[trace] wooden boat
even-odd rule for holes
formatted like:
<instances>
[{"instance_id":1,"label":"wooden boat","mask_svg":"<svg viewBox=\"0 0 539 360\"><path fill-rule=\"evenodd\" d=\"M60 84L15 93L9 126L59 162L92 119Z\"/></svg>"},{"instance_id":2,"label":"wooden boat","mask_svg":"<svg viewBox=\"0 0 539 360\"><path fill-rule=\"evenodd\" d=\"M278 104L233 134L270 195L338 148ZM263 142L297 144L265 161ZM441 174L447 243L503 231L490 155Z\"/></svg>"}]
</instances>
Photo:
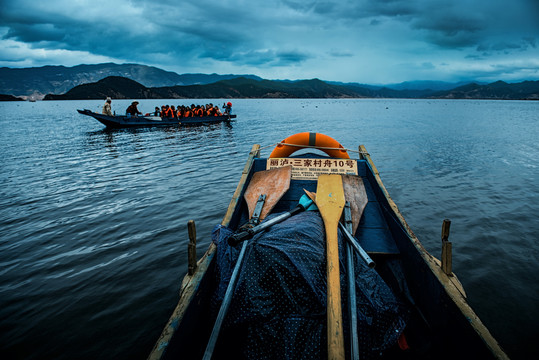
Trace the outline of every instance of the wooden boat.
<instances>
[{"instance_id":1,"label":"wooden boat","mask_svg":"<svg viewBox=\"0 0 539 360\"><path fill-rule=\"evenodd\" d=\"M411 230L384 186L377 170L364 146L359 146L358 159L348 158L350 153L331 137L316 133L299 133L280 142L268 158L260 158L260 145L253 146L241 175L239 183L221 223L213 233L219 233L219 240L214 240L200 260L196 262L196 234L193 221L189 222L189 270L183 282L178 303L148 359L222 359L231 357L277 359L314 358L449 359L509 359L503 350L468 304L464 290L451 268L447 221L442 232L443 262L428 253ZM315 258L323 269L326 265L326 248L312 250L313 243L324 243L324 235L304 241L301 232L311 231L304 228L295 233L297 227L320 216L316 211L303 211L267 228L235 246L229 246L230 239L237 240L250 228L242 225L259 214L250 208L253 204L252 195L260 191L282 193L269 201L271 214L252 230L297 208L298 201L305 191L314 197L321 213L329 209L323 200L327 192L323 187L327 178L336 179L340 175L341 179L354 179L354 188L346 190L346 182L342 180L348 204L361 202L356 192L366 194L366 203L354 210L361 220L351 230L360 246L352 257L355 273L352 282L346 278L351 272L348 240L339 239L341 315L335 322L342 324L341 339L336 342L331 329L330 287L334 286L329 277L313 285L328 300L313 299L312 289L301 286L304 280L294 272L304 272L304 263L283 268L282 264L299 260L305 262ZM266 183L258 179L286 167L292 173L288 185L280 186L274 178L265 177ZM383 302L386 295L399 302L398 313L392 313L375 301ZM230 271L234 257L245 244L246 248L236 275ZM270 253L273 242L288 242L290 249ZM362 248L376 265L373 269L358 253ZM225 242L221 239L224 229L236 232ZM308 147L311 153L297 155L293 151ZM304 281L321 278L314 271ZM292 238L282 240L283 231L292 234ZM352 227L339 225L341 233ZM326 226L329 253L330 229ZM222 296L228 280L233 283ZM341 197L332 189L328 196ZM227 270L222 259L232 262ZM330 349L336 344L342 348L335 352ZM390 290L384 295L379 287ZM296 279L292 286L288 283L290 278ZM365 277L376 280L365 282ZM282 232L272 237L274 231Z\"/></svg>"},{"instance_id":2,"label":"wooden boat","mask_svg":"<svg viewBox=\"0 0 539 360\"><path fill-rule=\"evenodd\" d=\"M199 125L223 122L229 122L237 115L208 116L202 117L172 118L163 118L156 116L139 116L135 117L122 115L110 116L84 109L85 110L76 110L81 114L93 117L94 118L109 128L125 128L142 127L165 126L178 126Z\"/></svg>"}]
</instances>

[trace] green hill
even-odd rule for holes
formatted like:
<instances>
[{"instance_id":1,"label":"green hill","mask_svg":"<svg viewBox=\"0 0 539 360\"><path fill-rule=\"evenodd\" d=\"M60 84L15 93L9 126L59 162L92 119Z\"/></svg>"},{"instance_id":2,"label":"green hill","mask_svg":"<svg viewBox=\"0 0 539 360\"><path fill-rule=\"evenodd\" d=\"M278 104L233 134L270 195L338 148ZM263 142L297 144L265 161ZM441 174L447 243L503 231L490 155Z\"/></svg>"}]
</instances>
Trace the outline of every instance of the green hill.
<instances>
[{"instance_id":1,"label":"green hill","mask_svg":"<svg viewBox=\"0 0 539 360\"><path fill-rule=\"evenodd\" d=\"M156 87L147 87L133 80L123 77L111 76L96 82L76 86L64 94L60 95L49 94L45 96L44 100L71 100L104 99L108 96L115 99L182 99L219 98L428 98L451 99L494 99L539 100L539 81L527 81L519 83L510 84L500 81L485 85L469 84L445 91L417 90L396 90L384 87L380 88L364 87L355 84L347 85L330 84L318 79L294 81L259 80L242 77L214 82L210 84L198 85Z\"/></svg>"},{"instance_id":2,"label":"green hill","mask_svg":"<svg viewBox=\"0 0 539 360\"><path fill-rule=\"evenodd\" d=\"M43 100L71 100L104 99L108 96L115 99L153 99L168 98L172 99L191 98L195 99L200 98L355 98L363 96L357 92L343 86L331 85L317 79L292 82L263 80L259 81L253 79L241 78L219 81L212 84L148 88L132 80L121 77L111 76L97 82L77 86L62 95L47 94Z\"/></svg>"}]
</instances>

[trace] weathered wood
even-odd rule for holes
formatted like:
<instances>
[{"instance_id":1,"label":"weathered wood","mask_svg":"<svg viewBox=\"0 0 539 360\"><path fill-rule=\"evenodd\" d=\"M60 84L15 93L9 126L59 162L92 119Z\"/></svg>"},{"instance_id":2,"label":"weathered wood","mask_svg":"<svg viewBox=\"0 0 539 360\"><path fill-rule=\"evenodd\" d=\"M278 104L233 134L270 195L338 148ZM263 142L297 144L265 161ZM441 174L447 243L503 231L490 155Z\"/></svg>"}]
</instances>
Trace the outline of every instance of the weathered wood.
<instances>
[{"instance_id":1,"label":"weathered wood","mask_svg":"<svg viewBox=\"0 0 539 360\"><path fill-rule=\"evenodd\" d=\"M249 216L252 216L259 197L261 195L265 194L266 196L264 206L258 220L263 220L268 215L290 186L292 166L287 166L285 167L262 171L257 172L254 174L244 195L245 200L248 206Z\"/></svg>"},{"instance_id":2,"label":"weathered wood","mask_svg":"<svg viewBox=\"0 0 539 360\"><path fill-rule=\"evenodd\" d=\"M241 193L244 189L247 179L254 161L254 158L260 155L260 144L254 144L249 154L246 164L243 169L241 178L230 202L226 213L221 224L224 226L228 226L232 218L234 211L240 200Z\"/></svg>"},{"instance_id":3,"label":"weathered wood","mask_svg":"<svg viewBox=\"0 0 539 360\"><path fill-rule=\"evenodd\" d=\"M194 220L189 220L188 225L188 232L190 241L188 245L188 274L193 275L197 268L196 242L196 225Z\"/></svg>"},{"instance_id":4,"label":"weathered wood","mask_svg":"<svg viewBox=\"0 0 539 360\"><path fill-rule=\"evenodd\" d=\"M448 241L450 231L450 227L451 221L447 219L443 221L441 238L442 240L442 246L441 265L442 269L447 276L452 276L452 243Z\"/></svg>"},{"instance_id":5,"label":"weathered wood","mask_svg":"<svg viewBox=\"0 0 539 360\"><path fill-rule=\"evenodd\" d=\"M352 219L352 228L350 231L351 234L355 234L364 211L365 207L368 202L368 198L362 178L360 176L352 175L342 175L342 179L345 198L348 202L349 200Z\"/></svg>"}]
</instances>

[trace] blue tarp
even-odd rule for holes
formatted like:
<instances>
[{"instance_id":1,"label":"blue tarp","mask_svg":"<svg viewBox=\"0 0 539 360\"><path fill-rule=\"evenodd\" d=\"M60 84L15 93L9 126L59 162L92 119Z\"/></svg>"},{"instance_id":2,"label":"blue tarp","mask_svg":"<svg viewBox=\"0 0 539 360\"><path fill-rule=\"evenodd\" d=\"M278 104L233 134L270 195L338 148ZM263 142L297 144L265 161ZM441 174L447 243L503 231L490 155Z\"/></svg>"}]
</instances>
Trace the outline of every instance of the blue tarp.
<instances>
[{"instance_id":1,"label":"blue tarp","mask_svg":"<svg viewBox=\"0 0 539 360\"><path fill-rule=\"evenodd\" d=\"M233 355L249 359L323 359L327 357L326 312L326 250L324 225L318 211L307 211L299 214L258 234L249 241L232 301L221 332L218 347L229 356ZM404 304L398 300L376 271L367 267L365 263L356 256L355 265L358 330L360 354L362 359L376 357L395 344L405 327L408 314ZM228 246L227 239L233 232L227 228L218 225L213 232L214 241L218 246L216 258L218 288L214 295L212 311L216 314L222 301L241 246L235 248ZM347 285L343 238L339 233L340 266L344 330L346 339L349 338L347 307Z\"/></svg>"}]
</instances>

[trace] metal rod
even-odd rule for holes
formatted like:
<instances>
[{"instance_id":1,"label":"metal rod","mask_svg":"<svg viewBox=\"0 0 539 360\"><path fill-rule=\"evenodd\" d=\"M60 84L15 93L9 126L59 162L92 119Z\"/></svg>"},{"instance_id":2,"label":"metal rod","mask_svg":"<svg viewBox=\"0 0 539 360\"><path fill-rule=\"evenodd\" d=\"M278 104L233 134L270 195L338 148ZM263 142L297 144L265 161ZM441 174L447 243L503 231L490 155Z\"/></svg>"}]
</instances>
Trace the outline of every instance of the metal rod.
<instances>
[{"instance_id":1,"label":"metal rod","mask_svg":"<svg viewBox=\"0 0 539 360\"><path fill-rule=\"evenodd\" d=\"M346 229L342 223L339 223L339 227L343 232L345 236L345 237L350 243L356 251L361 258L365 261L370 268L374 268L376 264L359 244L357 241L350 232Z\"/></svg>"},{"instance_id":2,"label":"metal rod","mask_svg":"<svg viewBox=\"0 0 539 360\"><path fill-rule=\"evenodd\" d=\"M210 360L212 356L219 334L220 330L228 309L231 302L232 297L238 277L239 271L245 252L248 242L244 242L243 244L235 266L222 303L215 323L209 340L202 360Z\"/></svg>"},{"instance_id":3,"label":"metal rod","mask_svg":"<svg viewBox=\"0 0 539 360\"><path fill-rule=\"evenodd\" d=\"M350 329L351 339L350 344L351 360L359 360L359 347L357 327L357 311L355 281L354 260L354 256L352 246L348 240L345 246L346 250L347 266L348 289L349 293L349 304L348 308L350 321ZM353 228L349 201L346 201L344 212L344 219L347 230L351 232Z\"/></svg>"}]
</instances>

